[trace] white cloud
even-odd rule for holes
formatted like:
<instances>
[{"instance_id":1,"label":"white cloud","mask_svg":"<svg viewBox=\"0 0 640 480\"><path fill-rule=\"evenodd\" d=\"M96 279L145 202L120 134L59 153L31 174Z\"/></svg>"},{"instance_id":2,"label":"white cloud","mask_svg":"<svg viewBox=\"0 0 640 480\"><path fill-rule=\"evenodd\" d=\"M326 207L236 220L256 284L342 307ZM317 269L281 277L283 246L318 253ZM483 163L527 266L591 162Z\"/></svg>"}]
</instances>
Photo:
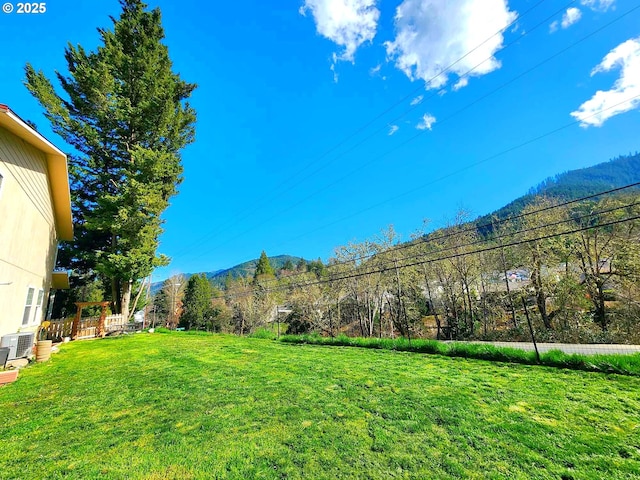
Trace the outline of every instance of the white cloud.
<instances>
[{"instance_id":1,"label":"white cloud","mask_svg":"<svg viewBox=\"0 0 640 480\"><path fill-rule=\"evenodd\" d=\"M305 0L304 5L300 7L299 11L304 17L309 10L312 14L316 24L317 32L343 48L341 54L333 54L333 68L338 60L353 62L356 50L365 42L369 42L375 37L380 11L375 7L376 0Z\"/></svg>"},{"instance_id":2,"label":"white cloud","mask_svg":"<svg viewBox=\"0 0 640 480\"><path fill-rule=\"evenodd\" d=\"M369 74L372 76L374 76L380 72L381 68L381 64L379 64L374 67L373 67L369 70Z\"/></svg>"},{"instance_id":3,"label":"white cloud","mask_svg":"<svg viewBox=\"0 0 640 480\"><path fill-rule=\"evenodd\" d=\"M458 81L452 88L453 91L456 91L468 85L468 76L467 76L460 78Z\"/></svg>"},{"instance_id":4,"label":"white cloud","mask_svg":"<svg viewBox=\"0 0 640 480\"><path fill-rule=\"evenodd\" d=\"M591 76L598 73L610 71L616 67L621 69L620 75L610 90L606 91L598 90L593 97L582 104L577 111L571 112L571 116L579 120L582 127L603 125L606 120L614 116L634 109L640 106L640 37L627 41L617 46L606 55L600 64L592 70Z\"/></svg>"},{"instance_id":5,"label":"white cloud","mask_svg":"<svg viewBox=\"0 0 640 480\"><path fill-rule=\"evenodd\" d=\"M338 73L337 75L335 64L336 66L336 58L335 53L333 57L333 62L330 67L330 71L331 70L333 75L333 79L334 83L338 83L339 77Z\"/></svg>"},{"instance_id":6,"label":"white cloud","mask_svg":"<svg viewBox=\"0 0 640 480\"><path fill-rule=\"evenodd\" d=\"M579 8L572 7L567 9L562 18L561 27L565 29L574 24L578 22L581 18L582 14Z\"/></svg>"},{"instance_id":7,"label":"white cloud","mask_svg":"<svg viewBox=\"0 0 640 480\"><path fill-rule=\"evenodd\" d=\"M516 12L510 11L506 0L404 0L396 9L395 19L396 37L393 41L385 42L388 57L395 60L395 65L411 79L421 79L427 82L427 88L437 89L447 84L451 73L462 75L475 67L471 75L481 76L501 67L500 62L493 56L503 43L503 35L495 33L505 28L517 18ZM467 56L452 66L452 64L465 55ZM451 65L449 72L441 72Z\"/></svg>"},{"instance_id":8,"label":"white cloud","mask_svg":"<svg viewBox=\"0 0 640 480\"><path fill-rule=\"evenodd\" d=\"M432 127L435 122L436 124L436 118L430 114L427 113L423 115L421 122L416 125L417 130L432 130Z\"/></svg>"},{"instance_id":9,"label":"white cloud","mask_svg":"<svg viewBox=\"0 0 640 480\"><path fill-rule=\"evenodd\" d=\"M390 128L388 134L390 136L394 135L399 129L400 128L396 125L390 125Z\"/></svg>"},{"instance_id":10,"label":"white cloud","mask_svg":"<svg viewBox=\"0 0 640 480\"><path fill-rule=\"evenodd\" d=\"M615 4L615 0L581 0L581 4L590 8L594 10L601 11L606 11Z\"/></svg>"},{"instance_id":11,"label":"white cloud","mask_svg":"<svg viewBox=\"0 0 640 480\"><path fill-rule=\"evenodd\" d=\"M552 33L558 30L561 25L562 29L566 29L580 20L582 16L581 10L575 7L569 7L565 12L562 17L561 21L556 20L550 24L550 32Z\"/></svg>"},{"instance_id":12,"label":"white cloud","mask_svg":"<svg viewBox=\"0 0 640 480\"><path fill-rule=\"evenodd\" d=\"M411 100L410 105L413 106L414 106L422 102L423 98L424 98L423 95L419 95Z\"/></svg>"}]
</instances>

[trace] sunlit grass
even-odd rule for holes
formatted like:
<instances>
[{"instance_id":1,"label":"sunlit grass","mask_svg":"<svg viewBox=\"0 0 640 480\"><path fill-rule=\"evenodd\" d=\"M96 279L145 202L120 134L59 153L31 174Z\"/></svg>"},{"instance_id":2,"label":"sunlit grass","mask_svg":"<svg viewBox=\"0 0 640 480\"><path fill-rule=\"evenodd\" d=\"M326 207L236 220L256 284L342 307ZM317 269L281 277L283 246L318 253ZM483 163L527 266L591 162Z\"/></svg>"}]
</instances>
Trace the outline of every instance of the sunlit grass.
<instances>
[{"instance_id":1,"label":"sunlit grass","mask_svg":"<svg viewBox=\"0 0 640 480\"><path fill-rule=\"evenodd\" d=\"M216 335L142 334L120 338L67 344L49 363L32 366L22 371L18 381L0 389L0 422L3 441L0 447L0 479L108 478L137 479L233 478L237 479L434 478L506 478L603 479L640 478L640 378L393 351L289 344L260 339Z\"/></svg>"},{"instance_id":2,"label":"sunlit grass","mask_svg":"<svg viewBox=\"0 0 640 480\"><path fill-rule=\"evenodd\" d=\"M394 339L382 338L361 338L342 335L335 337L325 337L315 334L308 335L282 335L279 340L285 343L359 347L363 348L382 349L431 354L437 354L452 357L459 357L534 365L539 364L549 366L596 372L615 373L627 375L640 376L640 354L618 355L595 355L567 354L558 350L554 350L541 354L539 362L534 351L525 351L517 348L499 347L482 343L458 342L443 342L432 340L398 338Z\"/></svg>"}]
</instances>

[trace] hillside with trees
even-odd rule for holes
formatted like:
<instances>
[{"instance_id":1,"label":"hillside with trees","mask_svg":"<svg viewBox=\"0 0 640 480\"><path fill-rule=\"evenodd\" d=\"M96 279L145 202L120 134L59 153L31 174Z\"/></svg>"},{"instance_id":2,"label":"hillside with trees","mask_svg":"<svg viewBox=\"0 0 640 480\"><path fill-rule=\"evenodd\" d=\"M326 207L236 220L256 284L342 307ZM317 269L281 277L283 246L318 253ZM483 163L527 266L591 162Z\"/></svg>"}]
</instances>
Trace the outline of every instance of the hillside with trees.
<instances>
[{"instance_id":1,"label":"hillside with trees","mask_svg":"<svg viewBox=\"0 0 640 480\"><path fill-rule=\"evenodd\" d=\"M246 334L273 324L276 320L286 322L289 333L316 333L329 336L344 334L367 337L508 340L530 341L529 321L540 341L589 342L640 343L640 195L636 186L605 194L599 194L640 178L634 169L640 156L621 157L593 168L562 174L533 189L520 208L513 208L511 215L493 215L485 225L462 210L443 229L415 234L410 241L402 241L391 226L371 238L337 247L329 261L299 262L294 270L271 268L275 262L264 254L239 276L219 272L227 280L210 301L226 306L230 320L226 325L230 332ZM287 316L279 317L277 305L286 306Z\"/></svg>"},{"instance_id":2,"label":"hillside with trees","mask_svg":"<svg viewBox=\"0 0 640 480\"><path fill-rule=\"evenodd\" d=\"M257 258L234 266L230 268L207 272L200 272L199 274L205 275L212 285L222 288L229 279L237 279L246 277L253 278L255 274L260 258ZM288 255L280 255L269 258L269 262L275 272L286 271L293 271L300 268L301 265L307 265L307 261L300 257ZM162 287L164 282L156 282L151 284L151 292L154 296ZM195 274L191 273L181 274L187 281Z\"/></svg>"},{"instance_id":3,"label":"hillside with trees","mask_svg":"<svg viewBox=\"0 0 640 480\"><path fill-rule=\"evenodd\" d=\"M237 279L243 277L248 277L252 278L255 274L260 260L260 257L234 266L230 268L221 270L214 273L207 273L207 277L216 285L223 285L227 278ZM293 271L301 264L305 264L308 262L300 257L288 255L280 255L268 258L269 263L276 273L282 270Z\"/></svg>"},{"instance_id":4,"label":"hillside with trees","mask_svg":"<svg viewBox=\"0 0 640 480\"><path fill-rule=\"evenodd\" d=\"M529 190L527 194L518 198L492 213L481 217L477 220L478 224L489 223L492 217L500 219L506 218L511 215L518 215L526 206L535 202L536 197L543 196L564 201L576 199L592 195L601 192L640 182L640 153L636 152L635 154L623 155L605 162L589 167L565 172L549 178ZM640 190L640 186L636 186L634 190Z\"/></svg>"}]
</instances>

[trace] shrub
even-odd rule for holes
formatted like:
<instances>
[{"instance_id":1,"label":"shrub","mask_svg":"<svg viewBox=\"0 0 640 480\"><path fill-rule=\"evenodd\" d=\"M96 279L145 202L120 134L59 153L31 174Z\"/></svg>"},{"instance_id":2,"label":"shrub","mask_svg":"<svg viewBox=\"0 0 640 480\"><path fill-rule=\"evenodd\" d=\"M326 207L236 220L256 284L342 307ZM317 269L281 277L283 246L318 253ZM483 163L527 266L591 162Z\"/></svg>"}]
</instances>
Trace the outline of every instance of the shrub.
<instances>
[{"instance_id":1,"label":"shrub","mask_svg":"<svg viewBox=\"0 0 640 480\"><path fill-rule=\"evenodd\" d=\"M277 334L273 331L272 330L267 328L262 327L257 329L249 335L249 337L256 338L275 340L277 338Z\"/></svg>"}]
</instances>

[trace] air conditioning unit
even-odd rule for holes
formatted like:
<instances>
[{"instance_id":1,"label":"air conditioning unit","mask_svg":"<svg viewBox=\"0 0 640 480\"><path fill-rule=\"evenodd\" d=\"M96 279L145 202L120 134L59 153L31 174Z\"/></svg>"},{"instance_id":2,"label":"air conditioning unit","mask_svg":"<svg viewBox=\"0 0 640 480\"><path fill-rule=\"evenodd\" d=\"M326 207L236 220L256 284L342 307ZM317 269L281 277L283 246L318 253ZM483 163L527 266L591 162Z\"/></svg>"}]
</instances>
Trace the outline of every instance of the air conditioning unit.
<instances>
[{"instance_id":1,"label":"air conditioning unit","mask_svg":"<svg viewBox=\"0 0 640 480\"><path fill-rule=\"evenodd\" d=\"M8 360L12 360L18 358L22 358L28 356L31 352L35 337L35 333L32 332L28 333L19 333L4 335L0 340L0 347L8 347L10 351L9 352Z\"/></svg>"}]
</instances>

